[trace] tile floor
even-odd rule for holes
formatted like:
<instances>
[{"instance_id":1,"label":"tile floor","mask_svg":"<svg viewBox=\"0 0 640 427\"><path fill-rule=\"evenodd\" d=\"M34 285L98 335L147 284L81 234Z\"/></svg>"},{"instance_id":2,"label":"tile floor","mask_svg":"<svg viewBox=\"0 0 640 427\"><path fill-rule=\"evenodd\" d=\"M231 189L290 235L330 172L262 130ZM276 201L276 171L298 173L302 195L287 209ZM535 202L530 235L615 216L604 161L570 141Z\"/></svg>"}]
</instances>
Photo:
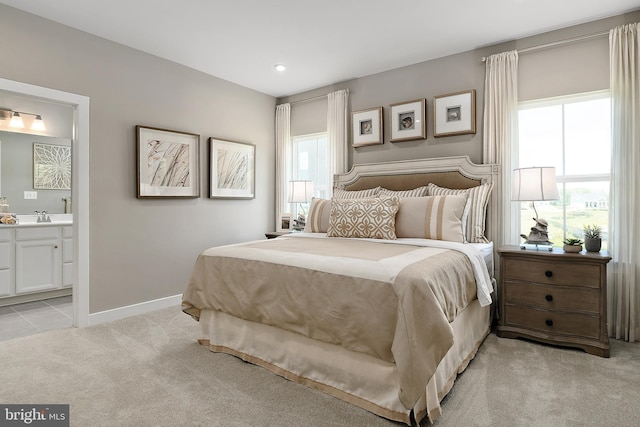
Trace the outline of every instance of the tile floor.
<instances>
[{"instance_id":1,"label":"tile floor","mask_svg":"<svg viewBox=\"0 0 640 427\"><path fill-rule=\"evenodd\" d=\"M18 304L10 306L0 307L0 341L31 335L50 330L68 328L72 327L73 313L72 296L64 296L40 301Z\"/></svg>"}]
</instances>

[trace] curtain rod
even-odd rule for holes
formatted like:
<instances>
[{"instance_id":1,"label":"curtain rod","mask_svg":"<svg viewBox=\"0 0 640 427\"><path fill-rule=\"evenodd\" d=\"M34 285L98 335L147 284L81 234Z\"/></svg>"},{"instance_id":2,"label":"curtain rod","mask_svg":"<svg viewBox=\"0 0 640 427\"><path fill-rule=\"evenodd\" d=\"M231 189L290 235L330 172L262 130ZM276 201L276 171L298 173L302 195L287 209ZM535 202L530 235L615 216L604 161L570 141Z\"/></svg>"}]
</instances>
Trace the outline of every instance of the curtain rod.
<instances>
[{"instance_id":1,"label":"curtain rod","mask_svg":"<svg viewBox=\"0 0 640 427\"><path fill-rule=\"evenodd\" d=\"M516 49L518 53L525 53L548 48L557 46L576 42L598 37L604 36L609 34L609 31L602 32L586 35L576 37L569 39L557 41L522 49L520 50ZM487 57L482 57L480 61L485 62Z\"/></svg>"},{"instance_id":2,"label":"curtain rod","mask_svg":"<svg viewBox=\"0 0 640 427\"><path fill-rule=\"evenodd\" d=\"M305 99L294 101L290 102L291 105L295 104L313 101L325 98L329 95L327 93L326 95L322 95Z\"/></svg>"},{"instance_id":3,"label":"curtain rod","mask_svg":"<svg viewBox=\"0 0 640 427\"><path fill-rule=\"evenodd\" d=\"M321 99L328 97L329 94L324 94L326 95L321 95L313 97L295 101L289 102L290 105L301 103L313 101ZM349 92L349 88L345 89L348 94Z\"/></svg>"}]
</instances>

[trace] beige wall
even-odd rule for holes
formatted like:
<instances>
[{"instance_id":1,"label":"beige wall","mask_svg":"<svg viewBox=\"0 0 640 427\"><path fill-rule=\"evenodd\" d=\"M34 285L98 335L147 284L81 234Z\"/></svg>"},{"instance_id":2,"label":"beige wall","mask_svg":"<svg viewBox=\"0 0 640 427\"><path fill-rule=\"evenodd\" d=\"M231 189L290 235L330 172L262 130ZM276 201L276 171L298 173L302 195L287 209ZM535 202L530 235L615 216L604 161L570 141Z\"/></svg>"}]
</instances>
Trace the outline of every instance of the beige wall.
<instances>
[{"instance_id":1,"label":"beige wall","mask_svg":"<svg viewBox=\"0 0 640 427\"><path fill-rule=\"evenodd\" d=\"M531 47L606 31L618 25L640 21L640 11L630 13L497 45L486 47L377 74L359 78L285 98L279 99L277 103L292 102L291 126L293 135L305 133L309 130L316 132L326 129L326 100L297 103L295 102L345 88L350 89L350 112L380 106L384 106L384 144L350 149L350 164L459 155L467 155L475 162L482 162L483 105L485 68L481 57L514 49L522 50ZM523 53L519 55L519 100L523 101L604 89L609 88L609 69L608 36L600 36L587 40ZM433 97L440 95L470 89L476 89L476 134L433 138ZM390 104L419 98L427 98L427 139L407 142L389 143Z\"/></svg>"},{"instance_id":2,"label":"beige wall","mask_svg":"<svg viewBox=\"0 0 640 427\"><path fill-rule=\"evenodd\" d=\"M207 247L233 242L263 238L274 222L274 98L118 44L0 5L0 77L87 96L90 104L90 314L182 293L197 254ZM187 200L144 200L136 198L135 128L138 124L201 134L201 176L202 198ZM256 199L247 201L212 200L207 198L207 139L211 136L256 144Z\"/></svg>"}]
</instances>

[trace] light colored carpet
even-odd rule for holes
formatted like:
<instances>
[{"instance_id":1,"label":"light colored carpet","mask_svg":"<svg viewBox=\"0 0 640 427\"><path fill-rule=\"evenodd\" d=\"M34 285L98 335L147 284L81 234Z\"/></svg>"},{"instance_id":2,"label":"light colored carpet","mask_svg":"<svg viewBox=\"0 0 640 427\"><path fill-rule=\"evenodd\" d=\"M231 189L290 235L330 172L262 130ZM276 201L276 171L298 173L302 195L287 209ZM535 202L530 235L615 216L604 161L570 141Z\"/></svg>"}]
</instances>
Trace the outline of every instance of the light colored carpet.
<instances>
[{"instance_id":1,"label":"light colored carpet","mask_svg":"<svg viewBox=\"0 0 640 427\"><path fill-rule=\"evenodd\" d=\"M69 403L72 426L323 426L400 426L317 391L283 379L265 370L224 354L215 354L196 343L197 323L176 307L88 328L52 331L0 343L0 403ZM555 348L519 340L501 339L491 334L443 404L443 416L435 422L435 426L583 426L590 425L635 426L640 417L640 345L612 341L612 358L604 359L573 350Z\"/></svg>"}]
</instances>

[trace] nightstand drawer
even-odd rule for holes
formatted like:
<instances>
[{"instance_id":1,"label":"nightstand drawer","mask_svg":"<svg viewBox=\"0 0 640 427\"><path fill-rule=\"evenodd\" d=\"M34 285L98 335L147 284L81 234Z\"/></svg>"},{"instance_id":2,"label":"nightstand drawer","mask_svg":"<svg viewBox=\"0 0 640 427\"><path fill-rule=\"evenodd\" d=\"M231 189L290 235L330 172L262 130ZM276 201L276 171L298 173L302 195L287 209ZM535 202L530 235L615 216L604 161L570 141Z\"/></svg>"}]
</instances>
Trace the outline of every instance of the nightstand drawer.
<instances>
[{"instance_id":1,"label":"nightstand drawer","mask_svg":"<svg viewBox=\"0 0 640 427\"><path fill-rule=\"evenodd\" d=\"M552 309L587 312L599 314L600 308L600 294L598 290L593 290L589 288L562 288L552 285L545 285L517 282L505 282L505 289L507 302L517 304L533 305L547 310Z\"/></svg>"},{"instance_id":2,"label":"nightstand drawer","mask_svg":"<svg viewBox=\"0 0 640 427\"><path fill-rule=\"evenodd\" d=\"M600 288L601 271L599 266L595 264L550 262L538 262L522 259L510 259L504 270L505 274L504 280L516 280L531 281L543 284L553 284L583 286L596 288Z\"/></svg>"},{"instance_id":3,"label":"nightstand drawer","mask_svg":"<svg viewBox=\"0 0 640 427\"><path fill-rule=\"evenodd\" d=\"M505 324L524 327L530 329L545 331L554 334L565 334L596 339L600 339L600 321L599 317L584 314L570 313L562 313L539 310L532 308L517 306L509 306L505 316Z\"/></svg>"}]
</instances>

